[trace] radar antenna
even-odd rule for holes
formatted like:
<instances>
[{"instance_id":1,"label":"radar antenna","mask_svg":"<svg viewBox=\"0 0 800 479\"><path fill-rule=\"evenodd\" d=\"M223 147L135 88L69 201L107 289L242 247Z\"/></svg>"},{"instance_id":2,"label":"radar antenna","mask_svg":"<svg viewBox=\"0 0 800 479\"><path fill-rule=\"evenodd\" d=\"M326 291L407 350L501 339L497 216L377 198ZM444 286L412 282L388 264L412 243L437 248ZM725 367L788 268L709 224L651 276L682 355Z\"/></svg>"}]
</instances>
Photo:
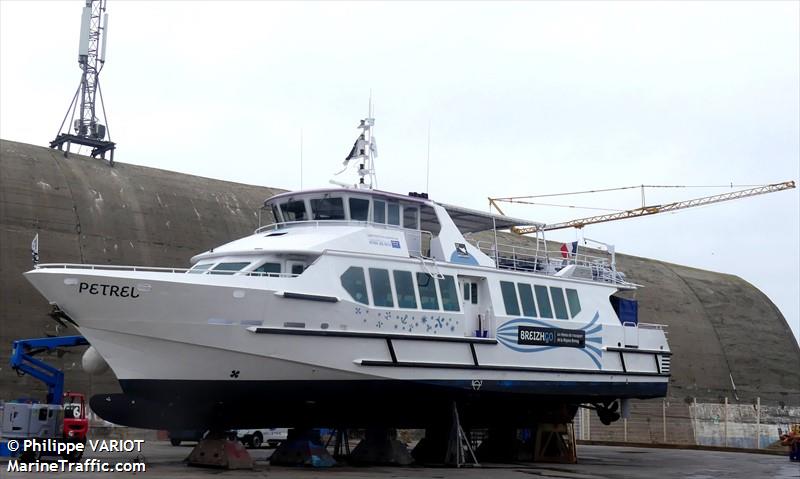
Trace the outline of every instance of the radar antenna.
<instances>
[{"instance_id":1,"label":"radar antenna","mask_svg":"<svg viewBox=\"0 0 800 479\"><path fill-rule=\"evenodd\" d=\"M372 100L370 95L369 109L369 113L367 118L361 120L358 126L362 131L354 143L350 152L343 162L343 169L334 175L338 175L346 171L353 160L357 160L359 180L355 186L359 188L370 189L377 187L377 182L374 164L374 158L378 156L376 140L373 132L375 121L372 110ZM331 180L331 183L349 187L351 185L341 182Z\"/></svg>"},{"instance_id":2,"label":"radar antenna","mask_svg":"<svg viewBox=\"0 0 800 479\"><path fill-rule=\"evenodd\" d=\"M113 167L115 145L111 138L98 76L104 65L107 51L108 15L106 11L106 0L85 0L85 5L83 9L80 36L78 62L82 72L81 81L65 116L55 140L50 142L50 147L62 150L66 143L65 157L69 152L71 143L91 147L91 156L105 158L106 152L110 152L110 163ZM102 124L96 114L96 101L98 94L103 118ZM70 124L75 133L69 132ZM70 123L66 124L69 116ZM67 131L63 130L67 124Z\"/></svg>"}]
</instances>

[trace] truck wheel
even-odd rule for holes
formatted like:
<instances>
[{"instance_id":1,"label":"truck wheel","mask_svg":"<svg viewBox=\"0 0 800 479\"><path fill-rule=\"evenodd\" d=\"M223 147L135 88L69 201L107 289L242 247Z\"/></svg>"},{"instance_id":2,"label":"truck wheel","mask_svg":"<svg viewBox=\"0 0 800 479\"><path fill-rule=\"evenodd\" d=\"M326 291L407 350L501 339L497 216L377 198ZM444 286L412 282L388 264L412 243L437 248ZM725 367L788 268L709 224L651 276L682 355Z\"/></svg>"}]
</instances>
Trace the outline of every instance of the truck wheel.
<instances>
[{"instance_id":1,"label":"truck wheel","mask_svg":"<svg viewBox=\"0 0 800 479\"><path fill-rule=\"evenodd\" d=\"M176 447L181 445L181 439L171 438L170 441L171 445Z\"/></svg>"},{"instance_id":2,"label":"truck wheel","mask_svg":"<svg viewBox=\"0 0 800 479\"><path fill-rule=\"evenodd\" d=\"M249 440L249 446L252 448L256 449L260 448L263 442L263 437L261 433L257 431L256 431Z\"/></svg>"}]
</instances>

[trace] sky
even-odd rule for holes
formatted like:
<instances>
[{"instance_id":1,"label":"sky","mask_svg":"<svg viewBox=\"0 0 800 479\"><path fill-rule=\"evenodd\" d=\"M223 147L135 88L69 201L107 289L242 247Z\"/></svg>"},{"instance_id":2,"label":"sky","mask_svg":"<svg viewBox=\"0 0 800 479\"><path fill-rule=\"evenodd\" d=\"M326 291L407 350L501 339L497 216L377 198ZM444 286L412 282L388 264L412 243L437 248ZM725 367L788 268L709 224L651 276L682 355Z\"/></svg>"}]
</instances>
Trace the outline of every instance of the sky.
<instances>
[{"instance_id":1,"label":"sky","mask_svg":"<svg viewBox=\"0 0 800 479\"><path fill-rule=\"evenodd\" d=\"M328 186L357 135L357 121L366 116L371 91L376 121L378 187L395 192L426 191L436 200L486 211L487 198L575 191L633 185L758 185L800 178L800 2L401 2L146 2L110 0L107 61L100 77L117 161L252 184L291 189ZM613 244L621 252L740 276L768 294L800 336L800 195L796 189L694 209L552 233L547 238L568 242L584 236ZM80 79L77 55L82 1L1 1L0 6L0 138L45 145L55 136ZM639 190L540 200L549 203L617 209L641 206ZM505 213L550 223L596 214L598 210L510 204ZM655 189L645 195L649 205L732 191L728 188Z\"/></svg>"}]
</instances>

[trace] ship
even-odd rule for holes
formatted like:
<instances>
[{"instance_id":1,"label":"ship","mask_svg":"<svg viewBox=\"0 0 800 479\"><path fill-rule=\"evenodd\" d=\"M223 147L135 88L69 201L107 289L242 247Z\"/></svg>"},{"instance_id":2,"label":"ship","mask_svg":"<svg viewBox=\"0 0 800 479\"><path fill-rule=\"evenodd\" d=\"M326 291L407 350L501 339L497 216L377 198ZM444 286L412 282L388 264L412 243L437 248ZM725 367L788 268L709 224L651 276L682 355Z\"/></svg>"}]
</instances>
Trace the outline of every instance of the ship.
<instances>
[{"instance_id":1,"label":"ship","mask_svg":"<svg viewBox=\"0 0 800 479\"><path fill-rule=\"evenodd\" d=\"M570 248L553 251L537 232L535 247L506 246L497 241L471 241L472 232L505 230L521 225L545 228L541 223L440 203L422 193L398 194L374 188L374 119L362 120L362 131L344 165L357 164L358 180L353 184L277 194L263 203L275 221L247 236L195 255L188 269L78 264L38 264L24 275L65 320L71 322L91 344L83 360L90 367L109 366L118 379L122 392L91 397L92 411L112 423L140 428L225 430L258 427L423 427L440 422L454 402L460 409L463 423L475 427L570 421L580 405L596 409L605 424L620 418L619 406L629 400L665 397L668 388L671 355L664 326L640 322L629 293L638 287L616 269L614 258Z\"/></svg>"}]
</instances>

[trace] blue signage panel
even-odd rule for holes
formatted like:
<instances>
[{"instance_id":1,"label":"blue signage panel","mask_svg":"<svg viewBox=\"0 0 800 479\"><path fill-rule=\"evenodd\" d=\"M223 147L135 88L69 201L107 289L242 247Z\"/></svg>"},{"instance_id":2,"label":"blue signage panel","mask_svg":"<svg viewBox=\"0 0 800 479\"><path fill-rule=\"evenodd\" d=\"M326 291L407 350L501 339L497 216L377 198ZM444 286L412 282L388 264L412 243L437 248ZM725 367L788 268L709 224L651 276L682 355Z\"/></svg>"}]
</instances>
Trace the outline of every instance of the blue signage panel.
<instances>
[{"instance_id":1,"label":"blue signage panel","mask_svg":"<svg viewBox=\"0 0 800 479\"><path fill-rule=\"evenodd\" d=\"M521 345L531 345L560 346L581 348L585 348L585 332L581 330L520 326L518 328L518 339L517 343Z\"/></svg>"}]
</instances>

